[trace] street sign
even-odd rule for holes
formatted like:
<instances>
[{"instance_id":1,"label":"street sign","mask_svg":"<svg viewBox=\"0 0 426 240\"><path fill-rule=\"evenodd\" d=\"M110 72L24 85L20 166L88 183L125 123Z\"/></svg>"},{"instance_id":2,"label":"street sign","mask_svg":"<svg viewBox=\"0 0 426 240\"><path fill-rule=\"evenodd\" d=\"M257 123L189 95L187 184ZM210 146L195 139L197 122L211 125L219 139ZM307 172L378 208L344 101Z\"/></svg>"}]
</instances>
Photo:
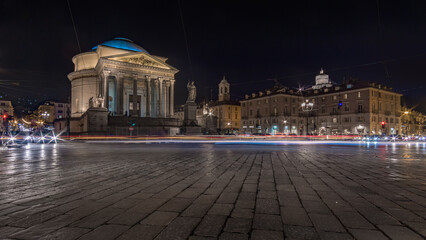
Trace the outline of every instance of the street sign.
<instances>
[{"instance_id":1,"label":"street sign","mask_svg":"<svg viewBox=\"0 0 426 240\"><path fill-rule=\"evenodd\" d=\"M129 131L133 131L135 129L133 127L129 127Z\"/></svg>"}]
</instances>

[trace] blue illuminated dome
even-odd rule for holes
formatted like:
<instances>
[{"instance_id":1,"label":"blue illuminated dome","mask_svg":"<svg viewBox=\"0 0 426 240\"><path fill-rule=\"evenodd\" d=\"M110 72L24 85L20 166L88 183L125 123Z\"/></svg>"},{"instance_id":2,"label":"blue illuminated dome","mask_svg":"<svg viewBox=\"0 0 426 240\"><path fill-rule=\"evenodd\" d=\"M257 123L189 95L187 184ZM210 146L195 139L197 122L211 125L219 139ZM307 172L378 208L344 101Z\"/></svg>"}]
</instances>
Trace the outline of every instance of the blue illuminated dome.
<instances>
[{"instance_id":1,"label":"blue illuminated dome","mask_svg":"<svg viewBox=\"0 0 426 240\"><path fill-rule=\"evenodd\" d=\"M128 50L138 52L144 52L148 53L147 51L138 45L133 42L132 40L125 38L119 37L117 37L112 40L107 41L100 44L99 45L106 46L119 49ZM94 51L98 48L98 44L97 46L93 47L92 50Z\"/></svg>"}]
</instances>

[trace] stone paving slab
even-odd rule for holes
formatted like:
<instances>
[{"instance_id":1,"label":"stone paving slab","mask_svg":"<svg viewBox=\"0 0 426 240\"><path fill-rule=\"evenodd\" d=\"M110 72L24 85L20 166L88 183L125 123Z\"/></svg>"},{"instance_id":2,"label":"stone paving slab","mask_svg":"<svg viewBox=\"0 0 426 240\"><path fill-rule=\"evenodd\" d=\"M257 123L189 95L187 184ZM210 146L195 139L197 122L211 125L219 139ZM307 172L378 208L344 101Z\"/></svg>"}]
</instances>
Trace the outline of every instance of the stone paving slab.
<instances>
[{"instance_id":1,"label":"stone paving slab","mask_svg":"<svg viewBox=\"0 0 426 240\"><path fill-rule=\"evenodd\" d=\"M426 146L387 145L378 147L367 145L352 146L340 145L252 145L248 146L201 144L97 144L68 143L56 145L34 145L29 148L13 149L0 149L2 156L0 160L0 239L178 239L310 239L424 239L426 235Z\"/></svg>"}]
</instances>

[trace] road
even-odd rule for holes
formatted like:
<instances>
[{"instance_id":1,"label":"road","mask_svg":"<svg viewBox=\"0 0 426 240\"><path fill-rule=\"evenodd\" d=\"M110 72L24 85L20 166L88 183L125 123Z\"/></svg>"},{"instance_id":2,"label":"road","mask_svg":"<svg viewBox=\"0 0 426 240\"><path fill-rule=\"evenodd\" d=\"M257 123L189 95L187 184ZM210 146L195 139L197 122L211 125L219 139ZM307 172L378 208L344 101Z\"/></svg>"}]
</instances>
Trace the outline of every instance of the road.
<instances>
[{"instance_id":1,"label":"road","mask_svg":"<svg viewBox=\"0 0 426 240\"><path fill-rule=\"evenodd\" d=\"M255 145L215 144L134 144L112 143L65 143L54 145L37 145L16 149L0 149L0 238L21 239L224 239L422 239L426 236L426 144L314 144Z\"/></svg>"}]
</instances>

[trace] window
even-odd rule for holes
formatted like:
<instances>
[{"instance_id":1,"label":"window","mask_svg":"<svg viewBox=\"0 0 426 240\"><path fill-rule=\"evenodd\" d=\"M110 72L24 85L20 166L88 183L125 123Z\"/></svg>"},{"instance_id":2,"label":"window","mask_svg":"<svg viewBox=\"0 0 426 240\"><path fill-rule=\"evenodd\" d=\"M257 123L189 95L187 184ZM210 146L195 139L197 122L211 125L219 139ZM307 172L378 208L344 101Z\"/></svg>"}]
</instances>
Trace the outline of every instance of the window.
<instances>
[{"instance_id":1,"label":"window","mask_svg":"<svg viewBox=\"0 0 426 240\"><path fill-rule=\"evenodd\" d=\"M268 103L268 99L265 99L265 103Z\"/></svg>"},{"instance_id":2,"label":"window","mask_svg":"<svg viewBox=\"0 0 426 240\"><path fill-rule=\"evenodd\" d=\"M348 97L348 95L346 94L344 94L344 99L347 99Z\"/></svg>"},{"instance_id":3,"label":"window","mask_svg":"<svg viewBox=\"0 0 426 240\"><path fill-rule=\"evenodd\" d=\"M324 113L326 112L326 108L324 107L322 107L321 112Z\"/></svg>"},{"instance_id":4,"label":"window","mask_svg":"<svg viewBox=\"0 0 426 240\"><path fill-rule=\"evenodd\" d=\"M344 118L344 121L347 122L351 122L351 118Z\"/></svg>"},{"instance_id":5,"label":"window","mask_svg":"<svg viewBox=\"0 0 426 240\"><path fill-rule=\"evenodd\" d=\"M238 119L238 115L239 114L235 113L235 119Z\"/></svg>"},{"instance_id":6,"label":"window","mask_svg":"<svg viewBox=\"0 0 426 240\"><path fill-rule=\"evenodd\" d=\"M58 113L63 113L63 110L58 110Z\"/></svg>"},{"instance_id":7,"label":"window","mask_svg":"<svg viewBox=\"0 0 426 240\"><path fill-rule=\"evenodd\" d=\"M333 123L337 123L337 118L333 118Z\"/></svg>"},{"instance_id":8,"label":"window","mask_svg":"<svg viewBox=\"0 0 426 240\"><path fill-rule=\"evenodd\" d=\"M58 104L58 107L63 108L63 104Z\"/></svg>"},{"instance_id":9,"label":"window","mask_svg":"<svg viewBox=\"0 0 426 240\"><path fill-rule=\"evenodd\" d=\"M381 102L379 102L379 111L381 111Z\"/></svg>"},{"instance_id":10,"label":"window","mask_svg":"<svg viewBox=\"0 0 426 240\"><path fill-rule=\"evenodd\" d=\"M284 99L285 102L288 102L288 98L286 96Z\"/></svg>"},{"instance_id":11,"label":"window","mask_svg":"<svg viewBox=\"0 0 426 240\"><path fill-rule=\"evenodd\" d=\"M232 114L228 113L228 119L231 119L231 115Z\"/></svg>"},{"instance_id":12,"label":"window","mask_svg":"<svg viewBox=\"0 0 426 240\"><path fill-rule=\"evenodd\" d=\"M361 98L361 92L358 92L358 98Z\"/></svg>"},{"instance_id":13,"label":"window","mask_svg":"<svg viewBox=\"0 0 426 240\"><path fill-rule=\"evenodd\" d=\"M322 97L322 101L323 103L326 99L326 97Z\"/></svg>"},{"instance_id":14,"label":"window","mask_svg":"<svg viewBox=\"0 0 426 240\"><path fill-rule=\"evenodd\" d=\"M345 111L349 111L350 110L349 105L349 103L346 103L345 106Z\"/></svg>"},{"instance_id":15,"label":"window","mask_svg":"<svg viewBox=\"0 0 426 240\"><path fill-rule=\"evenodd\" d=\"M293 108L293 112L295 115L296 111L296 108L294 106Z\"/></svg>"},{"instance_id":16,"label":"window","mask_svg":"<svg viewBox=\"0 0 426 240\"><path fill-rule=\"evenodd\" d=\"M250 116L254 115L253 114L253 110L250 110Z\"/></svg>"},{"instance_id":17,"label":"window","mask_svg":"<svg viewBox=\"0 0 426 240\"><path fill-rule=\"evenodd\" d=\"M258 99L257 104L260 105L260 100L259 101Z\"/></svg>"},{"instance_id":18,"label":"window","mask_svg":"<svg viewBox=\"0 0 426 240\"><path fill-rule=\"evenodd\" d=\"M332 113L335 114L337 113L337 108L335 107L333 107Z\"/></svg>"},{"instance_id":19,"label":"window","mask_svg":"<svg viewBox=\"0 0 426 240\"><path fill-rule=\"evenodd\" d=\"M337 96L335 94L333 97L333 100L337 100Z\"/></svg>"},{"instance_id":20,"label":"window","mask_svg":"<svg viewBox=\"0 0 426 240\"><path fill-rule=\"evenodd\" d=\"M245 107L245 103L242 103L242 107Z\"/></svg>"},{"instance_id":21,"label":"window","mask_svg":"<svg viewBox=\"0 0 426 240\"><path fill-rule=\"evenodd\" d=\"M358 112L361 113L363 112L363 105L362 104L358 104Z\"/></svg>"},{"instance_id":22,"label":"window","mask_svg":"<svg viewBox=\"0 0 426 240\"><path fill-rule=\"evenodd\" d=\"M284 113L287 114L288 112L288 106L285 106L284 109Z\"/></svg>"},{"instance_id":23,"label":"window","mask_svg":"<svg viewBox=\"0 0 426 240\"><path fill-rule=\"evenodd\" d=\"M275 106L274 108L273 112L274 110L274 115L277 115L278 114L277 109Z\"/></svg>"}]
</instances>

